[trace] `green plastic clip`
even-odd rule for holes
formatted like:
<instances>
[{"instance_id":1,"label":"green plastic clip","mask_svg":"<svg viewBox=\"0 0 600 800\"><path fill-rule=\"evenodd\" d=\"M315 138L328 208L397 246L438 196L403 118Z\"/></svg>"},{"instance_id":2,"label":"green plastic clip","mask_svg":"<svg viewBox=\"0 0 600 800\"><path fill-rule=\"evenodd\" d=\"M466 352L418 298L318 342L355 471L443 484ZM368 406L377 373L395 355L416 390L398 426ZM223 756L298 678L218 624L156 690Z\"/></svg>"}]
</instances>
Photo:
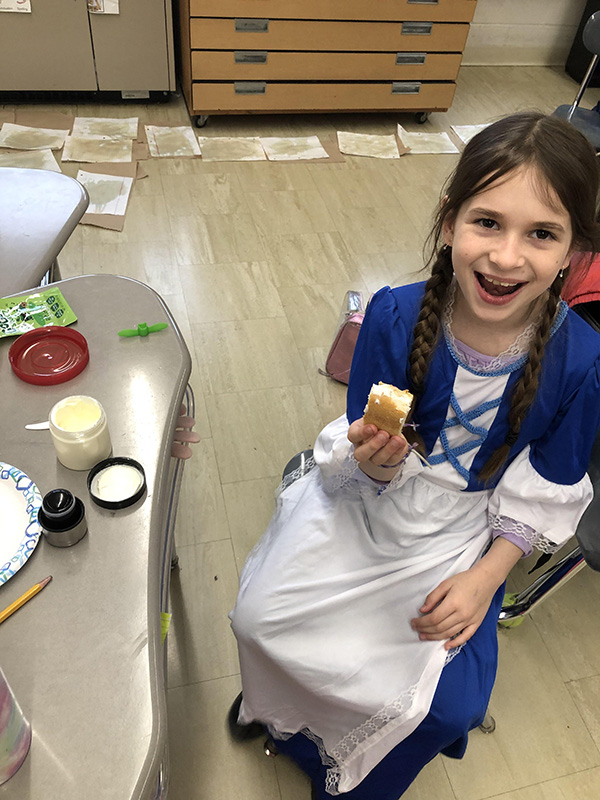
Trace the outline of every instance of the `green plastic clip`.
<instances>
[{"instance_id":1,"label":"green plastic clip","mask_svg":"<svg viewBox=\"0 0 600 800\"><path fill-rule=\"evenodd\" d=\"M168 327L168 323L159 323L149 326L144 322L138 324L136 329L125 329L118 332L118 335L122 337L134 337L136 336L145 337L152 333L162 330Z\"/></svg>"}]
</instances>

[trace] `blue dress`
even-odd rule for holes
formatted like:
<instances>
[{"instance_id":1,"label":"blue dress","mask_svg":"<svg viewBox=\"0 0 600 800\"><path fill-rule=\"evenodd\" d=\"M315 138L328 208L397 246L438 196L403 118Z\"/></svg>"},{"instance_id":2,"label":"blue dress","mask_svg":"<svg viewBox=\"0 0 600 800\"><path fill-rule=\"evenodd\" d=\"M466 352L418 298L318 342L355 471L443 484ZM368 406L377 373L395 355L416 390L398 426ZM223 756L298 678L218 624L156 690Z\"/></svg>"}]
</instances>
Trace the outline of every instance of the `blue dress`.
<instances>
[{"instance_id":1,"label":"blue dress","mask_svg":"<svg viewBox=\"0 0 600 800\"><path fill-rule=\"evenodd\" d=\"M487 373L463 364L450 339L441 338L435 351L415 418L434 468L426 471L413 454L400 474L383 489L358 470L346 435L349 423L361 417L372 384L380 381L409 388L408 355L425 284L378 291L370 303L357 344L348 391L347 414L323 429L315 445L315 469L280 493L271 525L243 567L237 604L230 617L239 648L244 699L239 716L241 724L256 719L268 725L281 750L294 758L313 780L320 800L339 794L353 800L397 800L426 763L441 752L458 759L464 754L469 730L481 723L489 701L497 666L496 624L504 590L500 587L480 628L449 661L442 642L421 642L408 624L427 594L443 580L471 567L484 553L499 527L548 552L568 540L592 495L586 469L600 414L600 336L562 305L546 350L538 394L504 469L491 485L485 486L477 479L480 469L505 436L511 391L527 356Z\"/></svg>"}]
</instances>

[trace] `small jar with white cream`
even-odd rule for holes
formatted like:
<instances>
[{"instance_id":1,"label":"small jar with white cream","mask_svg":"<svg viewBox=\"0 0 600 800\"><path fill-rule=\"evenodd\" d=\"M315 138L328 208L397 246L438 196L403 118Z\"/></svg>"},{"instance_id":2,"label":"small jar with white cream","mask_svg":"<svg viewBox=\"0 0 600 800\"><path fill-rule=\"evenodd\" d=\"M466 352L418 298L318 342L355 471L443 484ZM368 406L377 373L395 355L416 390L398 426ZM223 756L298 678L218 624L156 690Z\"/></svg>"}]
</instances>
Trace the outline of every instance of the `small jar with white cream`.
<instances>
[{"instance_id":1,"label":"small jar with white cream","mask_svg":"<svg viewBox=\"0 0 600 800\"><path fill-rule=\"evenodd\" d=\"M65 398L54 405L49 416L49 427L59 461L67 468L75 470L89 470L96 464L110 455L112 447L106 416L102 405L92 397L80 395Z\"/></svg>"}]
</instances>

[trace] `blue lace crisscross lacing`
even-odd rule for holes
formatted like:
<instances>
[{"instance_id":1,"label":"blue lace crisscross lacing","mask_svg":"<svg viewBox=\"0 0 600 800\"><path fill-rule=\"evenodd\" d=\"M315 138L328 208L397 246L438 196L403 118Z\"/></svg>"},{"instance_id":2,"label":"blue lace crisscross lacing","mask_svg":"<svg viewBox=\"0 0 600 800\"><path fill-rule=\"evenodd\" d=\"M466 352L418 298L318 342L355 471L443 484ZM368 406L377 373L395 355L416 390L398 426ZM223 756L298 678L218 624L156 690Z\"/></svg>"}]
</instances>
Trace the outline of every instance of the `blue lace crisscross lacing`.
<instances>
[{"instance_id":1,"label":"blue lace crisscross lacing","mask_svg":"<svg viewBox=\"0 0 600 800\"><path fill-rule=\"evenodd\" d=\"M486 402L467 412L463 411L453 391L450 400L450 404L456 416L446 420L440 433L440 439L444 452L427 458L431 465L441 464L447 459L465 480L469 481L469 471L459 463L458 457L474 449L480 447L488 436L488 429L472 424L473 421L489 410L497 408L502 401L502 396ZM447 434L447 429L461 425L470 433L477 437L455 447L450 446Z\"/></svg>"}]
</instances>

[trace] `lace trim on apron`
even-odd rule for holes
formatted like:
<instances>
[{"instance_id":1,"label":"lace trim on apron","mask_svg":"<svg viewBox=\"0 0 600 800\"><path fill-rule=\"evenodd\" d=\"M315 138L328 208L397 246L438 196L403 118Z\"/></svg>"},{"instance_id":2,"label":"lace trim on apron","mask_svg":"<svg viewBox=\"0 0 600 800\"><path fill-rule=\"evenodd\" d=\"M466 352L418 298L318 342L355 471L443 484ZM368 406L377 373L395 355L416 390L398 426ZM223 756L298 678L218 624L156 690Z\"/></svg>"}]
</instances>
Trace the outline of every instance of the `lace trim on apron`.
<instances>
[{"instance_id":1,"label":"lace trim on apron","mask_svg":"<svg viewBox=\"0 0 600 800\"><path fill-rule=\"evenodd\" d=\"M392 702L343 737L330 754L326 751L321 738L307 728L299 731L317 746L322 763L328 768L326 776L325 788L330 795L340 795L339 786L342 767L358 746L389 724L405 714L411 707L417 688L417 683L408 689ZM278 732L273 726L268 726L269 733L275 738L285 741L295 734Z\"/></svg>"}]
</instances>

